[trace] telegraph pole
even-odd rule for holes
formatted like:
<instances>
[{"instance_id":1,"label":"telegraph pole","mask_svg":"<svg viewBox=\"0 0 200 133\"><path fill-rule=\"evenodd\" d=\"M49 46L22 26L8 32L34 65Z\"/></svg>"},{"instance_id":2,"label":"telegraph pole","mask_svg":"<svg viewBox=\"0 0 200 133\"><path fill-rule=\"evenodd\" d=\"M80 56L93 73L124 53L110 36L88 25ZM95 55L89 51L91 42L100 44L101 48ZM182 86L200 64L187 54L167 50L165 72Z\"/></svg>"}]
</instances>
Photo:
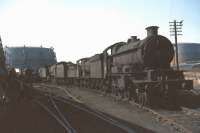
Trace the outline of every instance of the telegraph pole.
<instances>
[{"instance_id":1,"label":"telegraph pole","mask_svg":"<svg viewBox=\"0 0 200 133\"><path fill-rule=\"evenodd\" d=\"M174 37L175 41L175 51L176 49L175 56L176 54L175 58L177 67L177 70L179 70L179 66L178 55L178 49L177 40L177 36L182 35L181 32L182 32L183 20L182 20L179 22L175 20L173 22L169 22L170 26L170 36L174 36L175 38Z\"/></svg>"}]
</instances>

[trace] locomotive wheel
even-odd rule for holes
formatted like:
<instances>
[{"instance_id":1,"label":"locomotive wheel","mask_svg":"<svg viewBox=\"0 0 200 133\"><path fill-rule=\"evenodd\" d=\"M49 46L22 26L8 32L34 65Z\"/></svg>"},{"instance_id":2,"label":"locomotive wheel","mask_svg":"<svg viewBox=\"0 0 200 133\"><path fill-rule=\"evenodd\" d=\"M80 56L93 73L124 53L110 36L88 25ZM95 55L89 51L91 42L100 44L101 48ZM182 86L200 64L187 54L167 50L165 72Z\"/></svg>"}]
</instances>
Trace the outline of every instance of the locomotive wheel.
<instances>
[{"instance_id":1,"label":"locomotive wheel","mask_svg":"<svg viewBox=\"0 0 200 133\"><path fill-rule=\"evenodd\" d=\"M132 99L130 97L130 93L127 89L125 93L127 94L125 96L127 100L128 100Z\"/></svg>"},{"instance_id":2,"label":"locomotive wheel","mask_svg":"<svg viewBox=\"0 0 200 133\"><path fill-rule=\"evenodd\" d=\"M151 88L151 91L148 91L148 103L151 108L158 108L158 106L160 106L161 99L160 98L159 86L155 86L157 87L153 86L155 87Z\"/></svg>"},{"instance_id":3,"label":"locomotive wheel","mask_svg":"<svg viewBox=\"0 0 200 133\"><path fill-rule=\"evenodd\" d=\"M112 86L111 89L111 96L115 97L116 95L116 90L115 86Z\"/></svg>"},{"instance_id":4,"label":"locomotive wheel","mask_svg":"<svg viewBox=\"0 0 200 133\"><path fill-rule=\"evenodd\" d=\"M118 101L121 97L121 93L119 87L116 87L116 98Z\"/></svg>"},{"instance_id":5,"label":"locomotive wheel","mask_svg":"<svg viewBox=\"0 0 200 133\"><path fill-rule=\"evenodd\" d=\"M147 104L147 93L145 92L141 93L139 93L138 97L138 101L141 106L146 106Z\"/></svg>"},{"instance_id":6,"label":"locomotive wheel","mask_svg":"<svg viewBox=\"0 0 200 133\"><path fill-rule=\"evenodd\" d=\"M97 79L96 81L96 84L95 89L98 90L100 83L100 81L99 83Z\"/></svg>"}]
</instances>

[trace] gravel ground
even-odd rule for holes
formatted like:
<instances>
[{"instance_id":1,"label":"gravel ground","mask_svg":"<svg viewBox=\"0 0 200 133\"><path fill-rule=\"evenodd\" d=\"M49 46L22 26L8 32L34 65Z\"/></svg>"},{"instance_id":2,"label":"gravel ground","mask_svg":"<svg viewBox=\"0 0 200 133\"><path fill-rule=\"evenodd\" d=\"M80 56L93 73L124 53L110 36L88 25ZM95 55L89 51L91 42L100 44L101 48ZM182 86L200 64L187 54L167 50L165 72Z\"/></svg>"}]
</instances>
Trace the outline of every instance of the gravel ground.
<instances>
[{"instance_id":1,"label":"gravel ground","mask_svg":"<svg viewBox=\"0 0 200 133\"><path fill-rule=\"evenodd\" d=\"M182 111L170 111L162 110L158 110L159 113L164 115L167 116L167 117L172 119L178 123L182 125L184 125L184 127L188 129L193 133L200 133L200 111L197 110L199 109L192 110L194 109L184 108L183 107Z\"/></svg>"},{"instance_id":2,"label":"gravel ground","mask_svg":"<svg viewBox=\"0 0 200 133\"><path fill-rule=\"evenodd\" d=\"M58 95L63 96L66 90L71 94L77 99L84 103L86 105L92 108L118 118L131 123L136 124L145 128L161 133L165 133L178 132L175 130L170 126L164 123L159 122L152 113L143 110L134 105L130 106L130 105L131 104L126 101L120 101L113 98L112 97L101 94L95 90L88 89L84 88L70 87L60 86L59 87L61 89L51 89L51 92ZM53 86L55 85L50 85Z\"/></svg>"},{"instance_id":3,"label":"gravel ground","mask_svg":"<svg viewBox=\"0 0 200 133\"><path fill-rule=\"evenodd\" d=\"M168 126L170 125L166 125L166 122L158 122L154 115L139 108L135 106L134 105L130 106L130 103L121 101L113 100L115 99L109 96L102 95L94 90L92 91L89 89L73 88L69 88L65 87L69 92L77 97L85 103L94 108L102 111L108 113L117 117L133 123L136 123L146 128L153 130L157 132L177 132L176 130L172 129L173 128ZM199 133L200 131L200 107L198 111L198 109L193 110L198 113L193 113L192 109L187 110L183 109L182 111L177 111L161 110L157 110L155 111L164 116L165 116L171 120L185 128L187 130L192 132L193 133Z\"/></svg>"}]
</instances>

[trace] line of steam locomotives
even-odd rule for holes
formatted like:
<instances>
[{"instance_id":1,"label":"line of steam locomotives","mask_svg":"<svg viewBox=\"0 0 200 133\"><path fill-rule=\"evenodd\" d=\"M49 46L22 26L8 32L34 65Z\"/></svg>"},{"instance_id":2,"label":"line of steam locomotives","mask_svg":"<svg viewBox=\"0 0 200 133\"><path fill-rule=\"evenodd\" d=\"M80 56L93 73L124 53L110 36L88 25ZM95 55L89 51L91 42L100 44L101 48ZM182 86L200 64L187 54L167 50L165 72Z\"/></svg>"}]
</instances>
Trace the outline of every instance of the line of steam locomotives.
<instances>
[{"instance_id":1,"label":"line of steam locomotives","mask_svg":"<svg viewBox=\"0 0 200 133\"><path fill-rule=\"evenodd\" d=\"M78 60L76 64L69 62L62 62L52 65L47 68L40 68L39 73L40 77L47 78L60 84L73 85L77 85L82 87L86 87L94 89L98 89L111 94L120 98L126 98L130 100L134 100L139 103L144 105L157 106L177 106L178 102L177 98L179 94L183 91L188 91L193 88L193 84L191 80L185 80L184 76L182 71L174 70L170 67L170 63L174 56L174 51L172 43L165 37L158 34L158 26L151 26L146 28L147 32L147 37L142 40L136 38L138 37L133 36L126 42L119 42L112 45L105 49L101 54L97 54L91 57Z\"/></svg>"}]
</instances>

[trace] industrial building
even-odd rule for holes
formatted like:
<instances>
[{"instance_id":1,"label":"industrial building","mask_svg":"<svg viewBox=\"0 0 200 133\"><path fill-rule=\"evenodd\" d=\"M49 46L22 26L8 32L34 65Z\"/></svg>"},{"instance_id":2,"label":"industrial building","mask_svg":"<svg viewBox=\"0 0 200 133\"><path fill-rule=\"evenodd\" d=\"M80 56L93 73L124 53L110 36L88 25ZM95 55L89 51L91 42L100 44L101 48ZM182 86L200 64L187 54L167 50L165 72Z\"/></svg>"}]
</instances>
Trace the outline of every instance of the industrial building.
<instances>
[{"instance_id":1,"label":"industrial building","mask_svg":"<svg viewBox=\"0 0 200 133\"><path fill-rule=\"evenodd\" d=\"M53 64L57 62L56 55L53 48L35 47L28 47L24 46L20 47L7 47L7 45L4 49L6 58L6 63L8 67L16 68L21 69L31 69L36 72L38 69L38 68Z\"/></svg>"},{"instance_id":2,"label":"industrial building","mask_svg":"<svg viewBox=\"0 0 200 133\"><path fill-rule=\"evenodd\" d=\"M199 65L200 67L200 43L179 43L178 46L178 56L180 69L185 70L191 70L195 68L196 70ZM173 60L171 64L175 66L175 60Z\"/></svg>"}]
</instances>

